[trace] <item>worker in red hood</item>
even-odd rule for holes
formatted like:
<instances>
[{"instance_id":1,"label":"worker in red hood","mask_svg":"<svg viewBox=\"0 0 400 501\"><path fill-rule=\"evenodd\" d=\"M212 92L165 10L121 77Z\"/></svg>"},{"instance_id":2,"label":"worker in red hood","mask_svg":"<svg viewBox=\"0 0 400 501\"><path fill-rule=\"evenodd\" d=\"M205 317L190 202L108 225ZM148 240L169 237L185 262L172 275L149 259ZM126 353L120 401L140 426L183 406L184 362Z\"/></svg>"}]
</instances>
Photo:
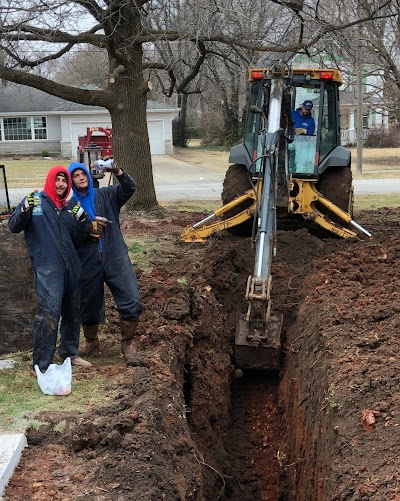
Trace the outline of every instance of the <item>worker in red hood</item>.
<instances>
[{"instance_id":1,"label":"worker in red hood","mask_svg":"<svg viewBox=\"0 0 400 501\"><path fill-rule=\"evenodd\" d=\"M33 268L37 301L36 313L33 326L34 343L32 369L36 364L43 373L52 362L56 350L59 321L61 317L60 330L60 341L58 352L63 361L70 356L72 366L88 367L92 365L78 356L80 328L80 291L81 265L76 249L84 240L89 223L84 211L73 197L67 202L71 189L72 183L69 172L65 167L58 165L51 168L47 176L44 190L40 193L32 192L20 202L10 217L9 228L14 233L24 231L25 240L32 263Z\"/></svg>"}]
</instances>

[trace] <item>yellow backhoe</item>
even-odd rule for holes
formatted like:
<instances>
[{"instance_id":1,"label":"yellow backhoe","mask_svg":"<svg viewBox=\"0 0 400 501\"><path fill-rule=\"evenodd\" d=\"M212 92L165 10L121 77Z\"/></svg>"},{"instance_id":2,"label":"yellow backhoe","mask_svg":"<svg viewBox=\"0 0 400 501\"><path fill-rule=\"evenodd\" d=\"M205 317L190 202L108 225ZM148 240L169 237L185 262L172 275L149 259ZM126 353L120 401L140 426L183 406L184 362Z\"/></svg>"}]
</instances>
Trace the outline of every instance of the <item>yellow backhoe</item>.
<instances>
[{"instance_id":1,"label":"yellow backhoe","mask_svg":"<svg viewBox=\"0 0 400 501\"><path fill-rule=\"evenodd\" d=\"M236 234L255 235L256 249L254 273L248 279L246 293L248 308L246 315L238 321L235 343L236 366L247 369L277 370L279 366L281 319L271 315L271 292L272 288L271 261L275 252L277 222L279 218L309 219L340 238L371 237L370 233L352 219L353 197L350 151L340 145L339 87L343 79L337 69L293 69L278 63L272 67L249 69L250 92L245 132L243 142L231 149L229 160L231 164L225 176L222 195L223 206L198 223L185 229L180 238L185 242L202 242L214 233L226 229ZM305 102L312 111L313 127L308 130L296 128L294 110Z\"/></svg>"}]
</instances>

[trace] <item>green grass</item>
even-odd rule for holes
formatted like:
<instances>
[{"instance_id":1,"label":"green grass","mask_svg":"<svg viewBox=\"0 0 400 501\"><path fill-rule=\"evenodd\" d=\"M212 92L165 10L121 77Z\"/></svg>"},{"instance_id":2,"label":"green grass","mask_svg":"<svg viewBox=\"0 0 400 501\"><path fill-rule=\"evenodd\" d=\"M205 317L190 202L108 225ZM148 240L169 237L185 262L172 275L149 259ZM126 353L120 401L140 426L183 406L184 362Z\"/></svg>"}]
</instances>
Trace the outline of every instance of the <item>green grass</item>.
<instances>
[{"instance_id":1,"label":"green grass","mask_svg":"<svg viewBox=\"0 0 400 501\"><path fill-rule=\"evenodd\" d=\"M39 427L41 422L34 418L39 414L47 411L60 412L83 412L111 397L106 387L108 379L98 375L90 373L90 377L86 377L86 373L73 372L72 381L72 392L67 396L49 396L42 393L38 385L37 380L30 372L30 356L21 353L11 355L16 364L13 369L5 369L0 371L0 431L17 432L24 431L27 427L32 425ZM61 422L57 425L62 427Z\"/></svg>"},{"instance_id":2,"label":"green grass","mask_svg":"<svg viewBox=\"0 0 400 501\"><path fill-rule=\"evenodd\" d=\"M376 209L382 207L393 207L400 206L400 194L378 194L376 195L359 195L355 196L354 207L356 210L363 209L367 210L370 209Z\"/></svg>"},{"instance_id":3,"label":"green grass","mask_svg":"<svg viewBox=\"0 0 400 501\"><path fill-rule=\"evenodd\" d=\"M0 159L0 165L5 165L8 188L34 188L42 189L44 185L47 174L50 168L55 165L61 165L68 167L70 161L63 158L53 158L48 160L44 159L21 157L21 159L17 160L6 158Z\"/></svg>"},{"instance_id":4,"label":"green grass","mask_svg":"<svg viewBox=\"0 0 400 501\"><path fill-rule=\"evenodd\" d=\"M150 238L149 240L133 241L128 240L126 241L128 248L130 258L135 268L139 268L141 270L145 273L151 272L152 267L152 263L156 257L158 262L162 261L161 255L162 245L163 244L152 241Z\"/></svg>"}]
</instances>

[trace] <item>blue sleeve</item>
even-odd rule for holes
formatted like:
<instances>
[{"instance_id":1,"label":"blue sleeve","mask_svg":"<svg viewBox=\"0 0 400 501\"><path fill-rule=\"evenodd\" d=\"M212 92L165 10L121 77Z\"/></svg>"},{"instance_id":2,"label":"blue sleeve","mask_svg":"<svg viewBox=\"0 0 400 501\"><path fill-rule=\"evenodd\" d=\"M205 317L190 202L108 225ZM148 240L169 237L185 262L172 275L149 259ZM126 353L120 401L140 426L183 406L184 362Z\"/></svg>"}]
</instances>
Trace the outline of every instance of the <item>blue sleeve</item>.
<instances>
[{"instance_id":1,"label":"blue sleeve","mask_svg":"<svg viewBox=\"0 0 400 501\"><path fill-rule=\"evenodd\" d=\"M312 117L310 121L311 122L307 132L309 135L313 135L315 132L315 121L313 117Z\"/></svg>"},{"instance_id":2,"label":"blue sleeve","mask_svg":"<svg viewBox=\"0 0 400 501\"><path fill-rule=\"evenodd\" d=\"M296 128L300 127L299 122L299 118L300 118L298 110L297 109L292 111L292 119L294 122L294 128Z\"/></svg>"}]
</instances>

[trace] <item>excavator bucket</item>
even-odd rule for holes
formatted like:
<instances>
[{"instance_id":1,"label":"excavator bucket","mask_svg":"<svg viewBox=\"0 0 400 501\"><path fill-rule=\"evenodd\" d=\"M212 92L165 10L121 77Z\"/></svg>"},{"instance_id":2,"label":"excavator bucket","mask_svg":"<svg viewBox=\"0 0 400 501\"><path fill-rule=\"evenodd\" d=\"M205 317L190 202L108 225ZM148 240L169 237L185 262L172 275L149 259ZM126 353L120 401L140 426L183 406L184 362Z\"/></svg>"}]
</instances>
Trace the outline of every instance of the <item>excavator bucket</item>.
<instances>
[{"instance_id":1,"label":"excavator bucket","mask_svg":"<svg viewBox=\"0 0 400 501\"><path fill-rule=\"evenodd\" d=\"M266 325L265 332L260 332L253 328L252 323L244 319L240 319L237 324L234 349L235 363L237 367L244 370L278 371L280 366L281 343L280 338L282 322L282 317L271 317Z\"/></svg>"}]
</instances>

